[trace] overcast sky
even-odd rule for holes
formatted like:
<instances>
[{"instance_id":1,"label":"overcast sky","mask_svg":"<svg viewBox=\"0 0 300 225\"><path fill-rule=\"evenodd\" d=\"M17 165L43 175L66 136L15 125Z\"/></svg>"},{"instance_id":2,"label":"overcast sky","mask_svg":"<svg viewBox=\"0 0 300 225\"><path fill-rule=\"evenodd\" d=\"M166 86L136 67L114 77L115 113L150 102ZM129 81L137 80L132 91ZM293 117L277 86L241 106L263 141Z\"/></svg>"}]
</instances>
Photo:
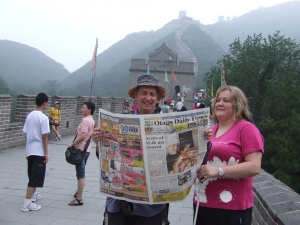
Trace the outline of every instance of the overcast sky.
<instances>
[{"instance_id":1,"label":"overcast sky","mask_svg":"<svg viewBox=\"0 0 300 225\"><path fill-rule=\"evenodd\" d=\"M41 51L56 61L64 65L66 69L72 72L76 70L91 60L97 36L99 41L98 54L105 50L118 41L124 38L127 34L142 31L155 31L162 27L173 19L177 19L180 11L186 11L187 16L199 21L203 24L212 24L217 22L219 16L229 17L240 16L261 6L266 7L273 6L285 2L289 0L209 0L205 1L201 0L153 0L149 1L139 0L0 0L0 39L15 41L31 46Z\"/></svg>"}]
</instances>

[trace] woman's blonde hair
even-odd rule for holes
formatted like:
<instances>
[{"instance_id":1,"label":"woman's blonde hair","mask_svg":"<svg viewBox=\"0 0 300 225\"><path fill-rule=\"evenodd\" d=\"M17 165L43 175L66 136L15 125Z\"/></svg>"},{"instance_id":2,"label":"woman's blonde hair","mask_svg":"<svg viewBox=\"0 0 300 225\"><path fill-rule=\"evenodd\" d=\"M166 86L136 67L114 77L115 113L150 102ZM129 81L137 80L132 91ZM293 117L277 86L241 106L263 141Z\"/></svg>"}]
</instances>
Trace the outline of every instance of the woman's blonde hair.
<instances>
[{"instance_id":1,"label":"woman's blonde hair","mask_svg":"<svg viewBox=\"0 0 300 225\"><path fill-rule=\"evenodd\" d=\"M215 123L218 123L219 121L216 115L215 110L215 106L220 93L228 89L231 93L230 100L233 105L233 109L234 113L233 117L234 121L236 121L242 119L252 122L252 116L248 106L248 101L245 95L242 90L235 86L231 86L225 85L226 86L221 86L218 90L217 89L216 96L212 101L212 118Z\"/></svg>"}]
</instances>

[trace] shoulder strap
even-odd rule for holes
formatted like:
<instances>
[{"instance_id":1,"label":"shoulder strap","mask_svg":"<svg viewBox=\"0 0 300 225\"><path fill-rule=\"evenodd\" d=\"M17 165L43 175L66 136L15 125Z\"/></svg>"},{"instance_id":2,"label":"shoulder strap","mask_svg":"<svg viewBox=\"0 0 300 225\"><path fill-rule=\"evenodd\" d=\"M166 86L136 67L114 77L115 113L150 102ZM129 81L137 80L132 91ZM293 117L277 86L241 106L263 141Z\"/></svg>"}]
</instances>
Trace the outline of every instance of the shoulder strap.
<instances>
[{"instance_id":1,"label":"shoulder strap","mask_svg":"<svg viewBox=\"0 0 300 225\"><path fill-rule=\"evenodd\" d=\"M91 136L90 137L86 143L84 148L83 152L86 152L89 145L90 144Z\"/></svg>"}]
</instances>

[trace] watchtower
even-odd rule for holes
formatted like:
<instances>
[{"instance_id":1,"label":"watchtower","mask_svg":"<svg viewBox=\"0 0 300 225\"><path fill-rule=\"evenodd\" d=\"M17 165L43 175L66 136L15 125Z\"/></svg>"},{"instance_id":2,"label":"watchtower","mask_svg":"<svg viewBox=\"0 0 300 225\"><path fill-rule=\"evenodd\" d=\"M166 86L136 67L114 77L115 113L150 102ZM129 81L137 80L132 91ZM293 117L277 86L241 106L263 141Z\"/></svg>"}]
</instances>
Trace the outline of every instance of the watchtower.
<instances>
[{"instance_id":1,"label":"watchtower","mask_svg":"<svg viewBox=\"0 0 300 225\"><path fill-rule=\"evenodd\" d=\"M186 101L193 101L194 72L194 62L186 62L178 61L177 54L175 53L163 43L160 47L149 53L149 59L147 64L145 59L132 59L131 62L130 74L129 85L130 88L135 87L137 78L140 74L147 73L148 67L150 72L150 73L158 77L160 85L166 89L166 97L171 96L177 100L177 95L179 92L181 97L186 92ZM173 70L178 82L177 82L171 78L172 70ZM169 82L169 86L165 81L165 72L167 73L167 77Z\"/></svg>"}]
</instances>

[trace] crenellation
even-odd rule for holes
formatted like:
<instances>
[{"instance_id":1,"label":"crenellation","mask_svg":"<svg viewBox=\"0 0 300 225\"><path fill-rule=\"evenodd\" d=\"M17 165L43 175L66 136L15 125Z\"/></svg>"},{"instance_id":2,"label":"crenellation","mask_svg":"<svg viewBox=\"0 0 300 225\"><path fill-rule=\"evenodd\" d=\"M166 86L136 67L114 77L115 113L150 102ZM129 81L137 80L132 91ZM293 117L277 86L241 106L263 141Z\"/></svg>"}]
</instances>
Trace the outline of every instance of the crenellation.
<instances>
[{"instance_id":1,"label":"crenellation","mask_svg":"<svg viewBox=\"0 0 300 225\"><path fill-rule=\"evenodd\" d=\"M22 130L25 121L28 114L36 108L35 103L35 96L31 95L19 95L17 100L16 113L14 123L10 123L10 114L12 99L10 95L0 95L0 150L20 145L25 144L25 135ZM88 96L81 96L77 97L71 96L54 96L49 98L49 107L43 112L48 118L49 114L50 108L58 100L61 104L61 109L62 122L59 128L61 135L75 134L78 126L82 118L81 109L84 102L90 99ZM121 113L122 105L124 98L96 97L92 96L91 100L96 104L96 109L93 117L98 127L98 122L99 108L102 108L108 111ZM48 138L51 140L55 138L52 131L51 131ZM130 103L133 100L128 99Z\"/></svg>"}]
</instances>

